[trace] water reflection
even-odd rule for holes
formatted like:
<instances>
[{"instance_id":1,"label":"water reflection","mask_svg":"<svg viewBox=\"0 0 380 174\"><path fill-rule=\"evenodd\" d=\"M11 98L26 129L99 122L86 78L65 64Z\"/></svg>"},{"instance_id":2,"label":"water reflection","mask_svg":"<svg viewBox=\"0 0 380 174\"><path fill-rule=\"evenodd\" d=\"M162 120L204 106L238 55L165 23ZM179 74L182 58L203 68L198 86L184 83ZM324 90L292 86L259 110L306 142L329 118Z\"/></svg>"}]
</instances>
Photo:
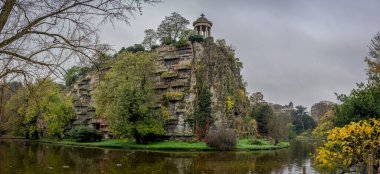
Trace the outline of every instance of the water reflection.
<instances>
[{"instance_id":1,"label":"water reflection","mask_svg":"<svg viewBox=\"0 0 380 174\"><path fill-rule=\"evenodd\" d=\"M293 143L290 148L281 150L271 151L237 152L164 152L125 150L118 150L91 148L75 147L54 145L20 141L0 141L0 173L66 173L64 174L73 173L176 173L180 174L201 173L213 173L217 174L238 173L257 173L261 174L270 173L302 173L304 169L308 173L315 173L312 168L309 154L315 151L314 145L309 142L302 142L298 141Z\"/></svg>"}]
</instances>

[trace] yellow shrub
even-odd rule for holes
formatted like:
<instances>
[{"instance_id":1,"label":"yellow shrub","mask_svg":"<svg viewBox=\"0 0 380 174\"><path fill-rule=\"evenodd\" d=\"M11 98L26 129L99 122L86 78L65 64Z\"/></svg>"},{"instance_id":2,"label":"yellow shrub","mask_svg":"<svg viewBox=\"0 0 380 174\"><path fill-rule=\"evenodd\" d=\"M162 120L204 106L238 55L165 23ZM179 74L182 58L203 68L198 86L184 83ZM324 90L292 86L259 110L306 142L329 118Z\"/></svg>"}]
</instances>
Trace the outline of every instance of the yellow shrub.
<instances>
[{"instance_id":1,"label":"yellow shrub","mask_svg":"<svg viewBox=\"0 0 380 174\"><path fill-rule=\"evenodd\" d=\"M184 96L185 95L181 92L167 92L165 95L166 99L168 99L170 101L175 101L182 100Z\"/></svg>"},{"instance_id":2,"label":"yellow shrub","mask_svg":"<svg viewBox=\"0 0 380 174\"><path fill-rule=\"evenodd\" d=\"M328 132L327 140L324 145L317 149L315 164L316 168L320 171L323 172L346 171L353 165L360 163L367 159L368 155L372 153L380 150L380 121L375 119L370 119L357 122L353 122L341 128L335 128Z\"/></svg>"},{"instance_id":3,"label":"yellow shrub","mask_svg":"<svg viewBox=\"0 0 380 174\"><path fill-rule=\"evenodd\" d=\"M231 112L231 111L234 106L234 101L232 101L232 99L229 95L226 100L226 106L227 112Z\"/></svg>"}]
</instances>

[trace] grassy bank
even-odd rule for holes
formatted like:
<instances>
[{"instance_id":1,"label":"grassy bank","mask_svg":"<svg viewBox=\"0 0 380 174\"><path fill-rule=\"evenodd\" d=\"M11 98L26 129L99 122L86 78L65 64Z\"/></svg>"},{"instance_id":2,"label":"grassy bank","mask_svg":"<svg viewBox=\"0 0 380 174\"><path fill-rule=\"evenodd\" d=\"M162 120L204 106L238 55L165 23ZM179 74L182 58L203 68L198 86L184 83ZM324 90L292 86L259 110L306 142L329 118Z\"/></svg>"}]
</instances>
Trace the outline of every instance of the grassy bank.
<instances>
[{"instance_id":1,"label":"grassy bank","mask_svg":"<svg viewBox=\"0 0 380 174\"><path fill-rule=\"evenodd\" d=\"M193 142L173 141L169 141L157 142L146 144L137 144L131 141L116 139L105 140L98 142L78 142L66 140L57 141L59 140L52 140L44 139L42 140L38 140L39 142L56 144L65 145L82 146L93 147L112 148L135 149L163 150L178 150L201 151L210 151L214 150L206 145L205 143L201 142ZM236 146L236 150L242 151L243 150L249 151L250 150L268 150L284 148L289 147L289 142L283 142L277 145L270 144L263 140L265 143L258 145L251 144L248 139L242 139L244 140L239 140Z\"/></svg>"}]
</instances>

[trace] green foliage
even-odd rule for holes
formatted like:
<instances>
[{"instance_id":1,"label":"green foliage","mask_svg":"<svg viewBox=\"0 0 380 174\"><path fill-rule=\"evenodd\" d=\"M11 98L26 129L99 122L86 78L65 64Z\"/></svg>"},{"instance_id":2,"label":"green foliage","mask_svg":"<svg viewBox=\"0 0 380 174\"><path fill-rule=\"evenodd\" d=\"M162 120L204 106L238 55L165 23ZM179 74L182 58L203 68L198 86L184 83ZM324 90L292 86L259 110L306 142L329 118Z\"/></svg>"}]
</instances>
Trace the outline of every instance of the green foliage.
<instances>
[{"instance_id":1,"label":"green foliage","mask_svg":"<svg viewBox=\"0 0 380 174\"><path fill-rule=\"evenodd\" d=\"M27 131L26 125L23 123L24 115L18 113L18 109L26 102L27 94L27 90L22 87L20 87L14 92L10 98L6 103L4 109L4 115L0 123L1 130L9 134L16 136L25 136L25 135Z\"/></svg>"},{"instance_id":2,"label":"green foliage","mask_svg":"<svg viewBox=\"0 0 380 174\"><path fill-rule=\"evenodd\" d=\"M166 37L160 39L163 45L170 45L175 42L170 38Z\"/></svg>"},{"instance_id":3,"label":"green foliage","mask_svg":"<svg viewBox=\"0 0 380 174\"><path fill-rule=\"evenodd\" d=\"M201 35L196 34L194 35L190 35L188 38L189 41L194 42L203 42L204 41L204 37Z\"/></svg>"},{"instance_id":4,"label":"green foliage","mask_svg":"<svg viewBox=\"0 0 380 174\"><path fill-rule=\"evenodd\" d=\"M67 70L67 72L64 77L66 86L70 86L76 82L76 81L82 77L84 77L90 70L90 68L88 67L84 67L74 66Z\"/></svg>"},{"instance_id":5,"label":"green foliage","mask_svg":"<svg viewBox=\"0 0 380 174\"><path fill-rule=\"evenodd\" d=\"M6 109L11 112L15 112L13 116L17 118L16 120L22 120L22 122L15 122L21 125L14 125L18 126L22 125L25 129L25 133L26 137L38 138L38 133L42 134L46 131L47 135L61 137L63 134L63 129L66 124L73 118L74 114L72 110L72 106L71 99L66 96L62 93L59 85L51 80L46 79L44 80L40 80L36 83L32 85L28 88L20 88L12 98L7 102Z\"/></svg>"},{"instance_id":6,"label":"green foliage","mask_svg":"<svg viewBox=\"0 0 380 174\"><path fill-rule=\"evenodd\" d=\"M285 112L274 112L272 116L270 118L268 124L268 136L274 139L276 144L281 140L288 139L289 137L289 132L288 125L290 122L289 113Z\"/></svg>"},{"instance_id":7,"label":"green foliage","mask_svg":"<svg viewBox=\"0 0 380 174\"><path fill-rule=\"evenodd\" d=\"M211 97L212 95L208 87L202 84L200 84L197 89L198 89L198 94L196 102L195 118L196 126L195 130L198 137L200 139L204 138L207 132L209 124L211 123Z\"/></svg>"},{"instance_id":8,"label":"green foliage","mask_svg":"<svg viewBox=\"0 0 380 174\"><path fill-rule=\"evenodd\" d=\"M186 42L188 41L184 39L180 39L180 40L174 43L173 44L174 47L179 48L187 47L190 45Z\"/></svg>"},{"instance_id":9,"label":"green foliage","mask_svg":"<svg viewBox=\"0 0 380 174\"><path fill-rule=\"evenodd\" d=\"M118 55L117 60L112 64L112 68L106 74L104 78L96 89L94 97L96 102L97 114L100 115L104 115L111 131L113 135L120 137L132 137L136 139L136 142L141 143L146 140L151 138L151 136L163 135L163 119L160 110L153 109L159 98L153 89L154 79L154 73L156 69L155 63L155 59L157 55L151 52L141 52L133 53L129 52ZM156 120L154 125L151 120Z\"/></svg>"},{"instance_id":10,"label":"green foliage","mask_svg":"<svg viewBox=\"0 0 380 174\"><path fill-rule=\"evenodd\" d=\"M171 12L171 16L165 16L165 18L158 27L157 30L157 36L164 44L169 45L165 43L164 40L169 40L173 42L177 41L182 34L183 32L187 30L186 26L190 23L187 19L183 17L177 12L173 12L172 14Z\"/></svg>"},{"instance_id":11,"label":"green foliage","mask_svg":"<svg viewBox=\"0 0 380 174\"><path fill-rule=\"evenodd\" d=\"M273 111L270 105L265 102L261 102L263 103L259 103L253 107L251 114L251 118L252 116L257 122L258 133L261 135L266 136L268 135L268 128L269 118L273 115Z\"/></svg>"},{"instance_id":12,"label":"green foliage","mask_svg":"<svg viewBox=\"0 0 380 174\"><path fill-rule=\"evenodd\" d=\"M69 136L69 137L78 142L89 142L100 141L102 138L102 134L93 128L92 128L85 126L77 126L70 130L68 134Z\"/></svg>"},{"instance_id":13,"label":"green foliage","mask_svg":"<svg viewBox=\"0 0 380 174\"><path fill-rule=\"evenodd\" d=\"M363 84L359 84L357 89L352 90L349 96L343 95L339 95L338 98L343 104L338 105L334 108L335 116L333 119L334 126L340 127L350 123L351 121L355 122L366 119L373 118L380 118L380 85L372 84L365 85Z\"/></svg>"},{"instance_id":14,"label":"green foliage","mask_svg":"<svg viewBox=\"0 0 380 174\"><path fill-rule=\"evenodd\" d=\"M256 145L268 145L269 143L264 140L252 138L250 139L248 139L249 144Z\"/></svg>"},{"instance_id":15,"label":"green foliage","mask_svg":"<svg viewBox=\"0 0 380 174\"><path fill-rule=\"evenodd\" d=\"M158 45L153 45L149 48L152 50L156 50L155 49L161 46Z\"/></svg>"},{"instance_id":16,"label":"green foliage","mask_svg":"<svg viewBox=\"0 0 380 174\"><path fill-rule=\"evenodd\" d=\"M133 46L128 47L124 50L127 52L134 52L132 53L140 52L144 52L145 50L144 46L140 44L136 44Z\"/></svg>"},{"instance_id":17,"label":"green foliage","mask_svg":"<svg viewBox=\"0 0 380 174\"><path fill-rule=\"evenodd\" d=\"M148 120L140 121L136 122L135 126L136 128L137 136L140 136L144 143L145 142L150 141L154 141L155 135L162 135L166 132L165 131L161 123L156 121L157 120L150 119L152 120Z\"/></svg>"},{"instance_id":18,"label":"green foliage","mask_svg":"<svg viewBox=\"0 0 380 174\"><path fill-rule=\"evenodd\" d=\"M237 138L236 133L232 130L224 128L218 128L220 129L211 130L208 132L205 138L205 139L207 146L214 148L218 150L231 150L235 148L237 142Z\"/></svg>"},{"instance_id":19,"label":"green foliage","mask_svg":"<svg viewBox=\"0 0 380 174\"><path fill-rule=\"evenodd\" d=\"M245 117L249 115L250 110L249 101L245 91L245 84L242 78L240 71L242 67L242 63L235 56L233 48L229 46L222 40L218 40L214 42L210 40L201 44L204 47L203 54L201 54L198 61L192 66L195 70L195 74L197 81L203 83L204 86L213 87L213 94L217 102L213 103L213 110L217 111L221 111L222 117L227 118L228 127L232 127L233 120L237 117ZM198 91L201 85L196 87Z\"/></svg>"},{"instance_id":20,"label":"green foliage","mask_svg":"<svg viewBox=\"0 0 380 174\"><path fill-rule=\"evenodd\" d=\"M291 118L293 121L293 123L292 123L295 127L295 128L297 135L301 133L306 131L306 130L315 128L316 124L313 118L307 114L306 109L306 107L300 106L295 106L296 110L291 114Z\"/></svg>"},{"instance_id":21,"label":"green foliage","mask_svg":"<svg viewBox=\"0 0 380 174\"><path fill-rule=\"evenodd\" d=\"M145 35L144 39L142 43L142 44L145 48L150 49L155 49L151 47L155 46L156 42L158 38L156 37L158 37L156 32L152 29L147 29L144 31Z\"/></svg>"},{"instance_id":22,"label":"green foliage","mask_svg":"<svg viewBox=\"0 0 380 174\"><path fill-rule=\"evenodd\" d=\"M296 128L293 124L289 123L288 122L287 128L288 126L288 139L290 140L294 140L297 136L296 132Z\"/></svg>"},{"instance_id":23,"label":"green foliage","mask_svg":"<svg viewBox=\"0 0 380 174\"><path fill-rule=\"evenodd\" d=\"M325 139L327 136L328 131L329 131L334 128L333 123L332 121L335 114L334 111L330 110L331 111L326 112L319 121L317 127L313 130L312 135L316 138Z\"/></svg>"}]
</instances>

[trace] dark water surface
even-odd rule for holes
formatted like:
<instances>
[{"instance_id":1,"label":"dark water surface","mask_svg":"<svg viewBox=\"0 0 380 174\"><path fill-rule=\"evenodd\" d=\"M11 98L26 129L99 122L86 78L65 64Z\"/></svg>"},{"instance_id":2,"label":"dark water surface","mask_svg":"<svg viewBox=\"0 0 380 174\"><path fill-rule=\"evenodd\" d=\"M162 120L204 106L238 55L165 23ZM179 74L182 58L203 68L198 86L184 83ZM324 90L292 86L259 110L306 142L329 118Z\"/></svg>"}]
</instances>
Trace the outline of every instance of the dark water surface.
<instances>
[{"instance_id":1,"label":"dark water surface","mask_svg":"<svg viewBox=\"0 0 380 174\"><path fill-rule=\"evenodd\" d=\"M217 174L233 174L256 173L260 174L271 173L302 173L304 169L308 173L316 173L312 168L309 154L315 151L314 145L310 142L305 142L297 141L291 144L290 148L286 149L270 151L232 152L183 152L124 150L105 149L76 147L26 142L19 140L0 140L0 174L15 173L34 173L38 174L49 173L62 173L66 174L77 173L152 173L159 174L163 173L196 174L208 173Z\"/></svg>"}]
</instances>

